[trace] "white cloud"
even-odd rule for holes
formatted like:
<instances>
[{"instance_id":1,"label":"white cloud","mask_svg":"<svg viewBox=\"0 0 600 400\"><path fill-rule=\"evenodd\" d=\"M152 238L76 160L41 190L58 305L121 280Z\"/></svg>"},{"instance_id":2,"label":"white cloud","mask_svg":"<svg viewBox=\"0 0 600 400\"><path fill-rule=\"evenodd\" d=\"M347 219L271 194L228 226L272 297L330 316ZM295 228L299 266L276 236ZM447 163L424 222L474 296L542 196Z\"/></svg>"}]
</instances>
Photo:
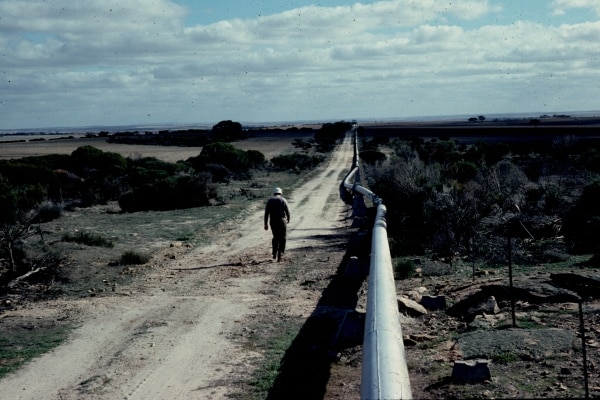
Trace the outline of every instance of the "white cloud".
<instances>
[{"instance_id":1,"label":"white cloud","mask_svg":"<svg viewBox=\"0 0 600 400\"><path fill-rule=\"evenodd\" d=\"M561 16L565 14L569 9L588 8L594 11L596 15L600 16L600 3L596 0L552 0L551 6L554 10L553 14L556 16Z\"/></svg>"},{"instance_id":2,"label":"white cloud","mask_svg":"<svg viewBox=\"0 0 600 400\"><path fill-rule=\"evenodd\" d=\"M600 22L590 22L573 25L550 26L532 22L516 22L509 25L457 26L458 21L478 19L500 10L492 1L399 0L334 7L309 6L248 20L233 19L208 25L184 26L185 10L165 0L44 1L6 0L0 4L0 120L9 125L36 123L28 117L28 111L56 125L136 122L193 121L214 121L221 118L247 120L314 119L356 115L369 116L452 113L471 107L510 109L519 102L530 107L565 97L577 87L580 99L593 89L591 82L599 76ZM557 8L574 7L579 2L559 0L552 4ZM538 89L520 95L520 88L533 85ZM549 93L549 87L564 94Z\"/></svg>"}]
</instances>

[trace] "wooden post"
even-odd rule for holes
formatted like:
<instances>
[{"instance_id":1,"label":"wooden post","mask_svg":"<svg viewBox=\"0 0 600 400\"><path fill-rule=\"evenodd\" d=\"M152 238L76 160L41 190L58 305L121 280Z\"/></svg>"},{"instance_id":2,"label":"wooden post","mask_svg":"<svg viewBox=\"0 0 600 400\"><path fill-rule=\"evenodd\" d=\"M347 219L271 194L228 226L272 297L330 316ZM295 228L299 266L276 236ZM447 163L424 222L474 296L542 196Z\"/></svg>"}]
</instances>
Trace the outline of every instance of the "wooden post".
<instances>
[{"instance_id":1,"label":"wooden post","mask_svg":"<svg viewBox=\"0 0 600 400\"><path fill-rule=\"evenodd\" d=\"M588 399L589 397L588 374L587 363L586 340L583 313L583 299L580 299L579 304L579 310L580 328L582 344L583 369L584 378L585 398Z\"/></svg>"}]
</instances>

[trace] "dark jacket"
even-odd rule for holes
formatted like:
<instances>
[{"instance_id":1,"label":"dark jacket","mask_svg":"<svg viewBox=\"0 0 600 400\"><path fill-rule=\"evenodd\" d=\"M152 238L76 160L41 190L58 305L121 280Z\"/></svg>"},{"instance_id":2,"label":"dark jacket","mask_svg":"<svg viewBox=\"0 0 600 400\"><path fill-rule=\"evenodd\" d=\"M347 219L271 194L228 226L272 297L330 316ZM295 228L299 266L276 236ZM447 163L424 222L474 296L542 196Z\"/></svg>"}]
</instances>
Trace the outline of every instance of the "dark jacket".
<instances>
[{"instance_id":1,"label":"dark jacket","mask_svg":"<svg viewBox=\"0 0 600 400\"><path fill-rule=\"evenodd\" d=\"M279 195L275 195L268 200L265 209L264 220L264 224L267 225L270 217L271 223L286 220L288 223L290 219L290 214L287 202L283 196Z\"/></svg>"}]
</instances>

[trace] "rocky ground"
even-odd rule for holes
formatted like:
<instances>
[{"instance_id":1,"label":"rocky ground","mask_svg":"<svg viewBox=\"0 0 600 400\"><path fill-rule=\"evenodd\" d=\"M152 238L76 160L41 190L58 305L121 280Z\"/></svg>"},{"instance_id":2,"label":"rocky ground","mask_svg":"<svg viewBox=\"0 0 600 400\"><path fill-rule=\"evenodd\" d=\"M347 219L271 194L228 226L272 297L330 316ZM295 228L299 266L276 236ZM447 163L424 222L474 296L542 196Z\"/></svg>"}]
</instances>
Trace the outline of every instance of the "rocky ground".
<instances>
[{"instance_id":1,"label":"rocky ground","mask_svg":"<svg viewBox=\"0 0 600 400\"><path fill-rule=\"evenodd\" d=\"M578 289L565 283L570 280L561 275L561 281L556 281L556 272L549 272L542 266L537 266L529 273L514 278L514 326L513 321L513 299L510 294L508 278L499 276L503 271L473 279L459 278L455 275L424 278L420 277L400 282L399 293L414 299L417 292L444 296L449 306L447 310L429 311L425 315L412 311L405 311L413 316L404 318L403 329L413 394L417 398L580 398L585 396L582 344L580 326L579 305L573 291L564 290L561 286ZM588 395L593 398L600 395L600 377L598 373L598 344L600 329L598 322L599 303L595 298L585 296L582 304L588 371ZM490 378L469 382L452 380L455 360L489 359ZM598 271L575 269L566 273L571 277L599 277Z\"/></svg>"}]
</instances>

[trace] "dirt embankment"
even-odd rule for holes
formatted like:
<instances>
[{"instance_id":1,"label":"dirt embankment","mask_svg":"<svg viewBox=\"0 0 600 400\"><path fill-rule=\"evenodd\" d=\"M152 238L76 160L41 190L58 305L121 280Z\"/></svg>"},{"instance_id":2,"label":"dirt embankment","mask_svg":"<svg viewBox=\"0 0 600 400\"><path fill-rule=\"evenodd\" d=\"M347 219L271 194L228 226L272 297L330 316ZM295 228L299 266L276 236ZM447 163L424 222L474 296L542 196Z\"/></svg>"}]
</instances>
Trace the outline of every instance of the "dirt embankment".
<instances>
[{"instance_id":1,"label":"dirt embankment","mask_svg":"<svg viewBox=\"0 0 600 400\"><path fill-rule=\"evenodd\" d=\"M65 343L0 381L0 397L7 399L150 399L221 399L244 390L241 385L261 363L263 355L243 342L252 322L290 317L307 319L320 299L318 285L302 285L305 281L324 284L338 266L344 252L340 245L345 240L350 221L346 221L347 208L338 198L339 177L351 167L352 144L347 140L333 155L328 165L311 180L292 193L286 193L292 213L286 257L280 264L270 258L271 232L262 229L262 207L230 231L217 233L213 245L191 249L169 248L154 257L155 266L145 276L128 287L113 294L70 300L49 301L10 311L5 319L73 320L79 326ZM332 239L336 242L331 253Z\"/></svg>"}]
</instances>

